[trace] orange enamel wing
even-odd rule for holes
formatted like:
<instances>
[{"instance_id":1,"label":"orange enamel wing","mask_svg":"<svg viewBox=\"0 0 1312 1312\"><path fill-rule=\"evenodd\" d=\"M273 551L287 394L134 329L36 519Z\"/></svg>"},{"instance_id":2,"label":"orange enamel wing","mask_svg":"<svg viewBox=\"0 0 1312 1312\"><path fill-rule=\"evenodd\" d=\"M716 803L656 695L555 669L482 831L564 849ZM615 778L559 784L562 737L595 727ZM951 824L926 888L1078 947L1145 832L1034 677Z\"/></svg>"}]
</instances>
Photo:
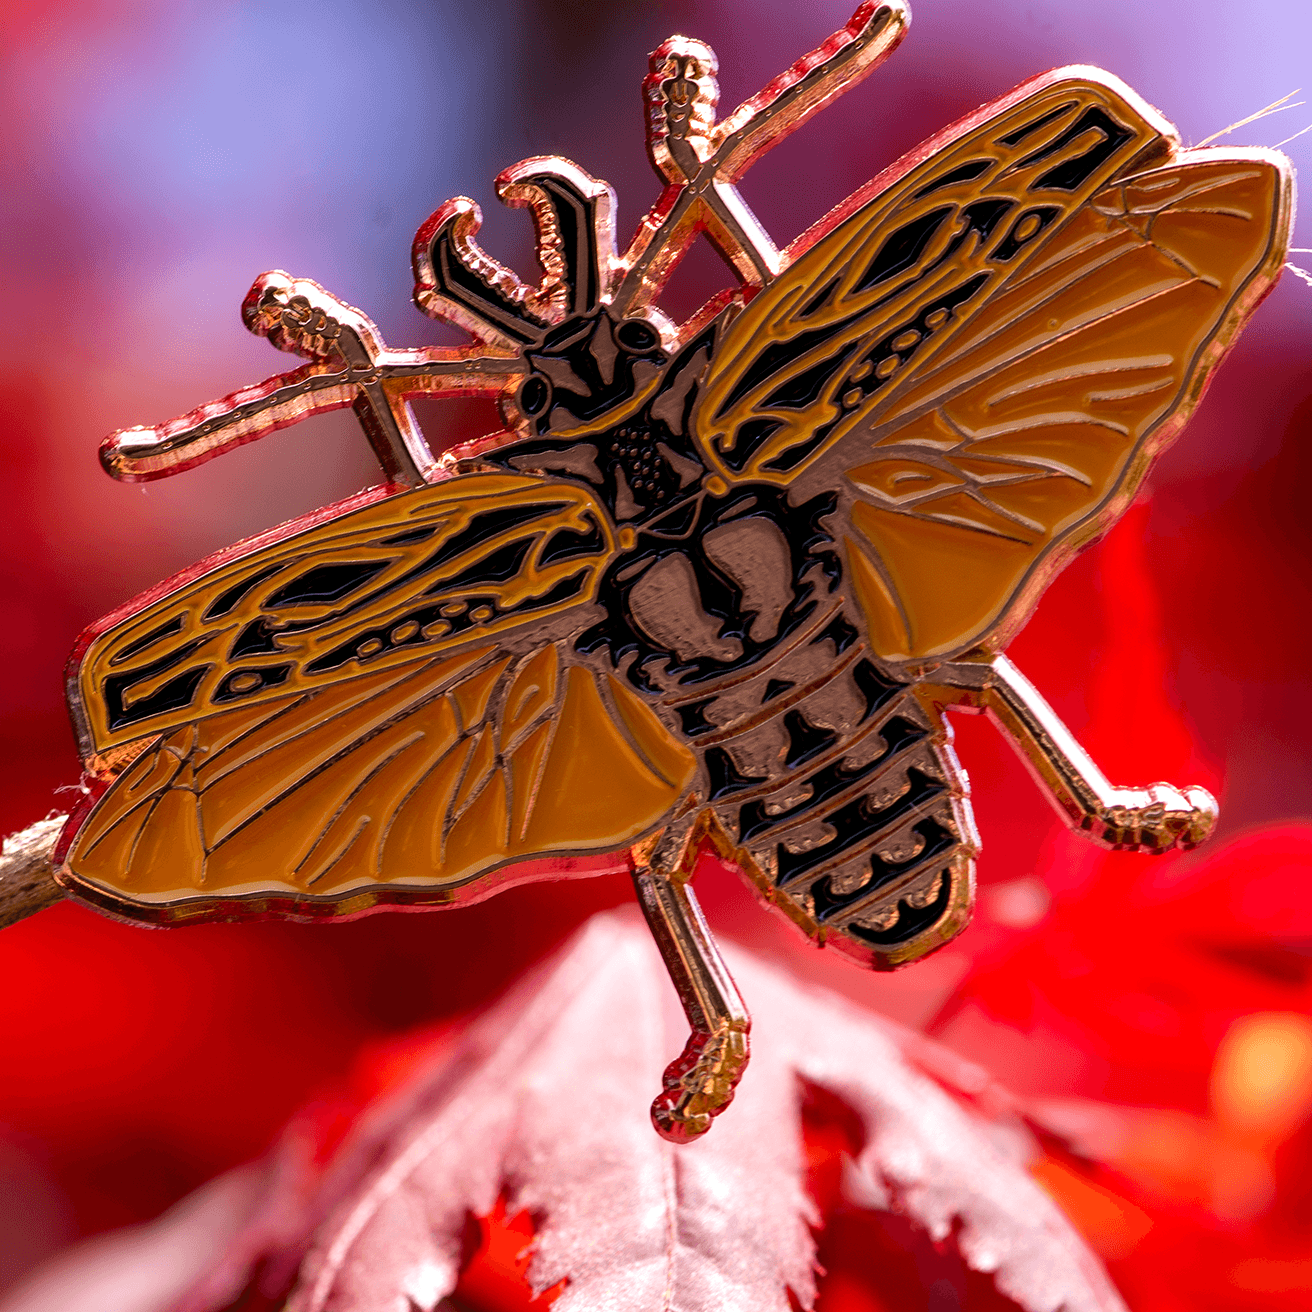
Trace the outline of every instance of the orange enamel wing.
<instances>
[{"instance_id":1,"label":"orange enamel wing","mask_svg":"<svg viewBox=\"0 0 1312 1312\"><path fill-rule=\"evenodd\" d=\"M983 645L1000 646L1022 622L1053 573L1127 506L1153 459L1186 420L1225 348L1280 272L1292 208L1292 181L1284 157L1258 150L1180 150L1172 127L1122 83L1100 71L1075 67L1036 79L956 125L863 189L788 251L783 271L723 328L693 423L704 459L728 484L761 479L795 488L798 497L840 488L838 532L873 651L892 664L942 660Z\"/></svg>"},{"instance_id":2,"label":"orange enamel wing","mask_svg":"<svg viewBox=\"0 0 1312 1312\"><path fill-rule=\"evenodd\" d=\"M616 553L613 525L592 494L573 485L520 476L476 475L360 505L240 554L226 553L90 636L70 671L70 699L88 767L109 784L65 839L60 879L87 900L138 919L174 920L212 913L217 898L231 917L273 911L302 915L354 913L381 902L458 903L487 895L491 872L538 856L614 851L659 825L692 778L694 758L620 681L579 665L569 640L602 613L594 598L602 573Z\"/></svg>"}]
</instances>

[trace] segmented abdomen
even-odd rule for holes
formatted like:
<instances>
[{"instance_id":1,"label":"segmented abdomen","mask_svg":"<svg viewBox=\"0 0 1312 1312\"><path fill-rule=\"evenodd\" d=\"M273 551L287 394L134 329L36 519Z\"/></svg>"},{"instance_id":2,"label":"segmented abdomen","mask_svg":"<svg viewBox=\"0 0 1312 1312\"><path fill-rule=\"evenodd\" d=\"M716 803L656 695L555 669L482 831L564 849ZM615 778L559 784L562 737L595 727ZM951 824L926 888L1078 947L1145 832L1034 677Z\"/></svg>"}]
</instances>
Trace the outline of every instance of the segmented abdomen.
<instances>
[{"instance_id":1,"label":"segmented abdomen","mask_svg":"<svg viewBox=\"0 0 1312 1312\"><path fill-rule=\"evenodd\" d=\"M672 704L702 761L706 794L723 827L749 858L761 889L817 938L838 931L865 952L897 962L918 956L952 935L968 913L975 837L965 782L942 721L918 702L913 685L893 681L878 670L840 609L836 608L776 652L770 661L710 696L680 698Z\"/></svg>"}]
</instances>

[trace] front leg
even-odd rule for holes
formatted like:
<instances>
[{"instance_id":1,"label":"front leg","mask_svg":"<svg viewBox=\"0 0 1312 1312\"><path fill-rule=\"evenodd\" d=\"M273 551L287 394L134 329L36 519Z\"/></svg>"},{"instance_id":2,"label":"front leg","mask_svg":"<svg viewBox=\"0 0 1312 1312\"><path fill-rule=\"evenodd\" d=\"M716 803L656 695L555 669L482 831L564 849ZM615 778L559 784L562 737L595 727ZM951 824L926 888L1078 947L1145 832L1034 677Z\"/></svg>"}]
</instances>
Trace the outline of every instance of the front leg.
<instances>
[{"instance_id":1,"label":"front leg","mask_svg":"<svg viewBox=\"0 0 1312 1312\"><path fill-rule=\"evenodd\" d=\"M1174 849L1190 850L1209 836L1217 817L1217 802L1207 790L1192 785L1182 791L1164 782L1140 788L1113 787L1034 686L1005 657L998 655L987 662L962 661L942 666L934 672L932 684L923 685L925 696L937 703L988 713L1005 731L1034 777L1040 783L1068 824L1109 848L1159 854Z\"/></svg>"},{"instance_id":2,"label":"front leg","mask_svg":"<svg viewBox=\"0 0 1312 1312\"><path fill-rule=\"evenodd\" d=\"M663 1138L680 1145L693 1141L709 1130L712 1119L728 1106L749 1058L749 1016L688 884L700 837L698 825L673 827L655 840L631 849L631 870L638 899L692 1029L682 1054L665 1070L663 1092L652 1102L652 1121Z\"/></svg>"}]
</instances>

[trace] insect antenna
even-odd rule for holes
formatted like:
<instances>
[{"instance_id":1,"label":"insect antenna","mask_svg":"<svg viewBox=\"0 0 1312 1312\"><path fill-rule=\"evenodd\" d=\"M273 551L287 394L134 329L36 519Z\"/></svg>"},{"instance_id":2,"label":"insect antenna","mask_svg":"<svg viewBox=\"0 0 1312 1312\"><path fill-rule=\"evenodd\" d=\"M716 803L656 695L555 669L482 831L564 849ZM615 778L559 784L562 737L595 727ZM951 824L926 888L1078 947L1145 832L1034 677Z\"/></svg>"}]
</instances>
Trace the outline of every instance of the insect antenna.
<instances>
[{"instance_id":1,"label":"insect antenna","mask_svg":"<svg viewBox=\"0 0 1312 1312\"><path fill-rule=\"evenodd\" d=\"M468 197L456 197L442 204L421 227L416 236L412 254L415 277L414 302L425 314L460 326L480 340L521 347L538 339L547 322L530 305L532 291L517 275L486 254L474 239L482 224L482 209Z\"/></svg>"},{"instance_id":2,"label":"insect antenna","mask_svg":"<svg viewBox=\"0 0 1312 1312\"><path fill-rule=\"evenodd\" d=\"M621 258L615 252L613 193L609 186L557 156L529 159L499 175L497 193L506 204L531 210L544 277L532 286L482 251L475 240L483 218L476 202L460 196L440 207L420 228L413 247L416 303L425 314L460 325L476 339L472 345L397 350L387 347L372 320L314 282L274 271L256 280L243 312L249 328L309 362L161 424L118 431L102 443L101 461L115 478L141 482L174 474L315 415L349 406L355 410L390 481L415 487L443 475L450 461L435 460L407 403L417 397L486 396L508 401L529 369L524 353L567 318L589 316L607 302L613 314L661 317L647 308L697 235L704 231L733 267L748 294L772 280L784 261L733 185L759 155L876 67L895 47L907 25L906 0L864 0L846 25L717 123L716 59L709 45L677 36L657 47L644 88L649 155L667 185ZM699 312L702 322L727 300L727 292ZM508 436L497 432L478 442L495 444Z\"/></svg>"},{"instance_id":3,"label":"insect antenna","mask_svg":"<svg viewBox=\"0 0 1312 1312\"><path fill-rule=\"evenodd\" d=\"M609 290L615 263L615 194L611 187L565 159L545 157L526 160L499 174L496 184L499 197L508 205L529 207L535 225L539 261L545 273L537 296L550 302L547 318L554 322L573 316L585 316L596 310Z\"/></svg>"},{"instance_id":4,"label":"insect antenna","mask_svg":"<svg viewBox=\"0 0 1312 1312\"><path fill-rule=\"evenodd\" d=\"M520 349L539 340L548 327L572 315L591 313L602 302L614 261L614 193L610 187L562 158L540 157L521 162L499 175L496 186L500 199L509 206L528 208L533 218L543 279L533 287L486 253L474 240L483 220L477 203L462 196L445 203L420 227L414 243L415 303L425 314L457 324L481 340L503 342Z\"/></svg>"}]
</instances>

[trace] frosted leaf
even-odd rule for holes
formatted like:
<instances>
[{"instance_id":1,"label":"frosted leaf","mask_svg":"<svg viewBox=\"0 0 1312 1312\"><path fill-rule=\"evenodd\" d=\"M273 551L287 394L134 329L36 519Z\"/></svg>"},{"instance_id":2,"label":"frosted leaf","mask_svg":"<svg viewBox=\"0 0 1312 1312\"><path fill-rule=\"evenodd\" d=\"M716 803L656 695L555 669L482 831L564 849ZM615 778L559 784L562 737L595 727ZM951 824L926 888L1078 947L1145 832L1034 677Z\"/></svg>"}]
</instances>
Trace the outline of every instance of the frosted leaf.
<instances>
[{"instance_id":1,"label":"frosted leaf","mask_svg":"<svg viewBox=\"0 0 1312 1312\"><path fill-rule=\"evenodd\" d=\"M685 1038L662 964L640 922L611 914L594 920L546 973L510 995L477 1023L460 1049L410 1087L403 1099L363 1127L327 1186L342 1199L306 1262L288 1312L407 1312L434 1309L456 1285L465 1217L489 1213L503 1191L510 1211L529 1209L538 1226L530 1279L539 1291L567 1280L555 1312L788 1312L790 1291L804 1308L814 1301L814 1209L805 1191L799 1111L803 1081L828 1090L858 1113L866 1144L844 1176L851 1202L906 1215L939 1241L952 1236L966 1262L1029 1312L1120 1312L1124 1308L1092 1254L1024 1168L1025 1137L989 1114L976 1068L935 1050L934 1045L739 952L727 955L753 1016L752 1060L732 1106L704 1139L683 1148L666 1143L653 1132L646 1111L663 1069ZM944 1084L978 1101L966 1107Z\"/></svg>"},{"instance_id":2,"label":"frosted leaf","mask_svg":"<svg viewBox=\"0 0 1312 1312\"><path fill-rule=\"evenodd\" d=\"M594 919L550 966L498 1003L403 1089L364 1117L312 1192L305 1149L291 1134L267 1165L223 1176L152 1225L98 1238L56 1259L0 1305L8 1312L223 1312L246 1285L272 1295L301 1266L287 1312L436 1312L457 1284L467 1217L489 1214L504 1193L508 1212L531 1211L538 1231L528 1276L538 1291L566 1281L552 1312L785 1312L814 1302L815 1210L807 1193L800 1110L805 1086L827 1090L860 1118L865 1146L843 1165L843 1189L849 1205L901 1215L956 1250L1027 1312L1125 1312L1097 1261L1024 1168L1033 1146L1006 1096L977 1068L934 1043L737 951L726 955L753 1013L752 1060L732 1105L704 1138L681 1148L658 1137L647 1112L666 1064L687 1037L664 968L640 919L614 913Z\"/></svg>"}]
</instances>

